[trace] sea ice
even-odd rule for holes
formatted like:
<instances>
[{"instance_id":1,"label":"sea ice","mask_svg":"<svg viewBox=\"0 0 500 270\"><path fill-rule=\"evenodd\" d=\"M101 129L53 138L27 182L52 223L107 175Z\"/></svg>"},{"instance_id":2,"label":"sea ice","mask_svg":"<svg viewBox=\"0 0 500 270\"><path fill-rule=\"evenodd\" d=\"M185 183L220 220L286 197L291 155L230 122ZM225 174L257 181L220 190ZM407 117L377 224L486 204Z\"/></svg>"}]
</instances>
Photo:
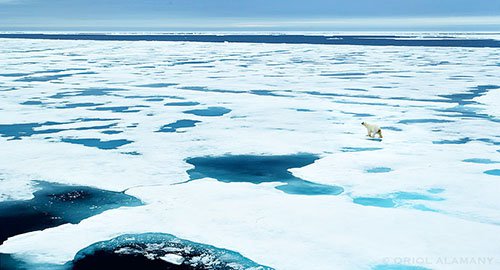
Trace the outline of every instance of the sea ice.
<instances>
[{"instance_id":1,"label":"sea ice","mask_svg":"<svg viewBox=\"0 0 500 270\"><path fill-rule=\"evenodd\" d=\"M33 179L68 185L87 186L131 195L142 201L143 206L112 209L80 221L9 237L0 247L3 256L39 265L64 265L84 248L122 235L155 232L175 235L180 238L233 251L260 264L277 269L340 269L470 269L472 265L386 262L385 258L435 258L494 257L494 263L481 265L484 269L499 269L500 251L499 146L499 93L500 55L497 48L370 46L291 44L210 43L143 41L36 40L1 38L0 44L0 123L0 201L32 200L36 188ZM289 157L311 152L316 157L304 163L280 166L278 171L264 166L262 170L242 165L200 168L199 157ZM377 122L384 130L383 140L367 140L361 121ZM384 168L385 173L366 173L372 168Z\"/></svg>"}]
</instances>

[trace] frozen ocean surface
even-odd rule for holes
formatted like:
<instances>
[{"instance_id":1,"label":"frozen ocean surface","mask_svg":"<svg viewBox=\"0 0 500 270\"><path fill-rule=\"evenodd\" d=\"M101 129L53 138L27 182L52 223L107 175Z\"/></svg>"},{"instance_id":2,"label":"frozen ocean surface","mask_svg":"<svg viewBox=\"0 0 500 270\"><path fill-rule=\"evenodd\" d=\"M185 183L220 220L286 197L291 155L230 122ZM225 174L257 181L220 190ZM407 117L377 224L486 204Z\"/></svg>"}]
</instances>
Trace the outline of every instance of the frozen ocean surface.
<instances>
[{"instance_id":1,"label":"frozen ocean surface","mask_svg":"<svg viewBox=\"0 0 500 270\"><path fill-rule=\"evenodd\" d=\"M107 203L92 203L102 197L89 197L89 203L74 203L72 197L46 209L82 209L77 219L70 215L44 226L7 234L0 248L0 262L13 268L65 269L78 253L121 240L139 261L149 258L138 251L148 242L128 243L130 239L140 240L155 232L153 244L190 243L203 249L202 257L226 251L244 269L397 269L500 269L500 105L500 56L498 36L482 34L343 37L343 41L318 36L272 37L261 36L249 43L245 35L231 41L217 35L188 37L198 42L178 36L163 38L115 35L102 42L95 37L31 37L0 34L0 206L38 202L41 193L36 181L100 192ZM185 253L164 249L152 257L174 264L192 259ZM380 124L385 135L382 140L368 139L362 121Z\"/></svg>"}]
</instances>

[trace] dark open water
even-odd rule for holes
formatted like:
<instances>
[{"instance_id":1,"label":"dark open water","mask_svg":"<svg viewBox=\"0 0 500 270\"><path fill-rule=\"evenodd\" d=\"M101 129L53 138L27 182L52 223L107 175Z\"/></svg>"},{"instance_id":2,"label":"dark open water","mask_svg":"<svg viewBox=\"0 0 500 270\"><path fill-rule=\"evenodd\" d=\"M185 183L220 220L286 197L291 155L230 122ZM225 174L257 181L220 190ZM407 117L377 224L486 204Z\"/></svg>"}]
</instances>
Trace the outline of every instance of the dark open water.
<instances>
[{"instance_id":1,"label":"dark open water","mask_svg":"<svg viewBox=\"0 0 500 270\"><path fill-rule=\"evenodd\" d=\"M447 47L500 47L500 40L488 38L460 38L445 36L441 36L429 38L416 38L411 36L397 35L334 35L330 36L320 35L227 35L201 34L160 34L142 35L120 34L53 34L6 33L0 34L0 38L42 39L63 40L97 40L120 41L178 41L201 42L223 42L246 43L274 43L297 44L318 44L341 45L395 46L424 46Z\"/></svg>"}]
</instances>

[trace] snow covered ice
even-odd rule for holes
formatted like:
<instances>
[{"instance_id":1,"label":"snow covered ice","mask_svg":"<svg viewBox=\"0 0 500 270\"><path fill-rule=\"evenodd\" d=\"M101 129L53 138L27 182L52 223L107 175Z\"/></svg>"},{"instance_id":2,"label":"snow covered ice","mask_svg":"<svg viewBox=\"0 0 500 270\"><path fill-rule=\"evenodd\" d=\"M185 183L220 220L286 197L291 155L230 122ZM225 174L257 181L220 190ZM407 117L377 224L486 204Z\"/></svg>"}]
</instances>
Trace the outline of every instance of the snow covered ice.
<instances>
[{"instance_id":1,"label":"snow covered ice","mask_svg":"<svg viewBox=\"0 0 500 270\"><path fill-rule=\"evenodd\" d=\"M0 252L34 265L63 265L72 260L78 252L94 244L130 234L161 233L235 252L257 264L278 269L500 269L500 119L500 51L496 48L376 46L125 41L0 39L0 201L30 200L37 189L35 180L121 192L139 199L143 205L110 209L74 224L70 223L9 237L0 247ZM209 162L195 179L190 174L197 172L194 160L216 160L254 156L255 166L223 170ZM259 157L293 157L298 155L317 157L308 162L297 164L285 158L276 161L276 167L259 167ZM366 137L363 120L382 126L385 139L371 140ZM275 178L310 183L291 192L280 189L285 183ZM451 263L464 258L493 258L488 263L464 264ZM307 188L330 187L337 188L326 193L307 192ZM177 263L184 259L172 254L163 259ZM230 181L235 175L247 179Z\"/></svg>"}]
</instances>

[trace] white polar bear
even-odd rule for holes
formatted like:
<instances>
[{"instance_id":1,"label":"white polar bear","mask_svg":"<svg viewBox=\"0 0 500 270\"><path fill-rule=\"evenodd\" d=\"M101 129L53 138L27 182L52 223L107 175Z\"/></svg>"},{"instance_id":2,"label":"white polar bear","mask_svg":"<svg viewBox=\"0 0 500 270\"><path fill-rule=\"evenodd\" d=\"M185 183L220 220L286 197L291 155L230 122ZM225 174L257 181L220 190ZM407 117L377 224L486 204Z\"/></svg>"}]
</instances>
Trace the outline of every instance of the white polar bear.
<instances>
[{"instance_id":1,"label":"white polar bear","mask_svg":"<svg viewBox=\"0 0 500 270\"><path fill-rule=\"evenodd\" d=\"M367 136L374 138L377 133L379 136L379 138L383 138L381 130L381 128L377 125L364 122L361 123L361 124L366 127L368 133Z\"/></svg>"}]
</instances>

